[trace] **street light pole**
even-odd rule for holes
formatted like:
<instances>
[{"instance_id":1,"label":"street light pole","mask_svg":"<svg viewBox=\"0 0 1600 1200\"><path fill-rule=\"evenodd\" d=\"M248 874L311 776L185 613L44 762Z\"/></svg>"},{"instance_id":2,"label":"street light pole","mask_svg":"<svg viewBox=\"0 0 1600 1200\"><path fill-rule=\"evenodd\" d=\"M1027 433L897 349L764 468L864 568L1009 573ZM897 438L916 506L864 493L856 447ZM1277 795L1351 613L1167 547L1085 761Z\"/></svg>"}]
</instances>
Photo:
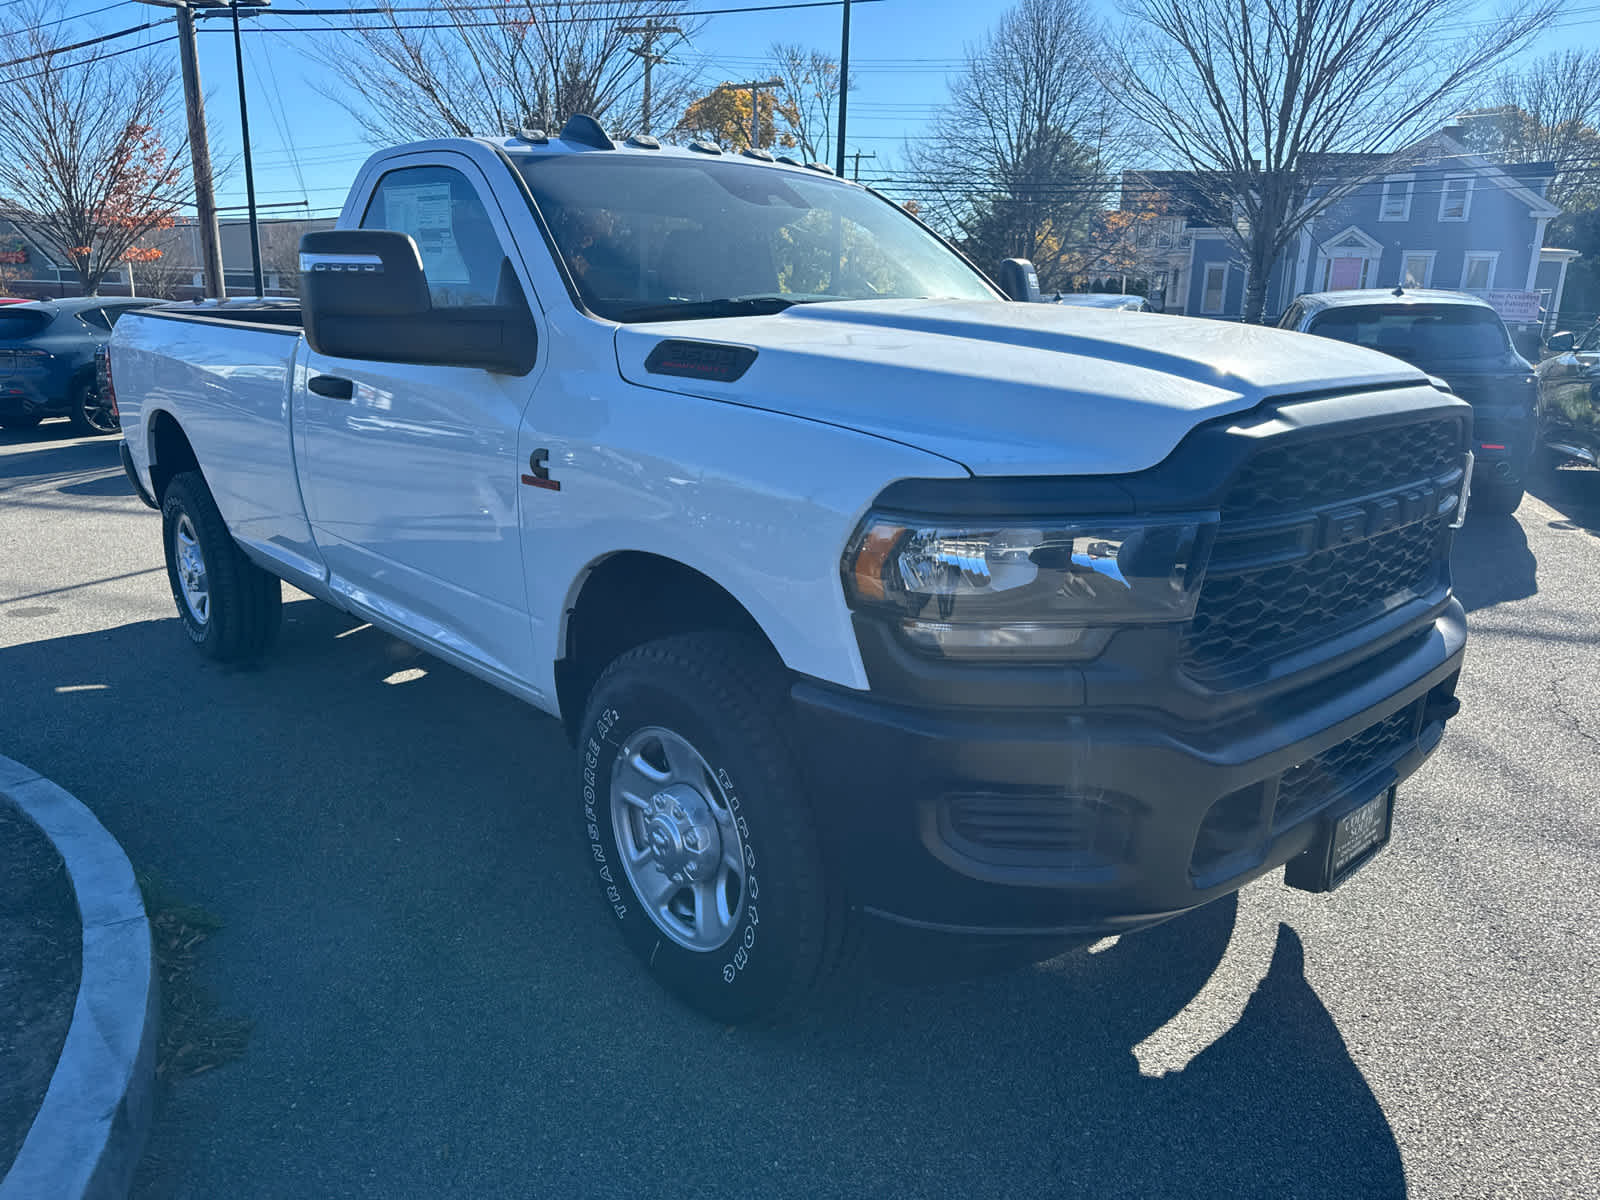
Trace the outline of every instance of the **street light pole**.
<instances>
[{"instance_id":1,"label":"street light pole","mask_svg":"<svg viewBox=\"0 0 1600 1200\"><path fill-rule=\"evenodd\" d=\"M241 33L239 19L240 0L232 0L228 5L231 11L235 49L242 137L252 261L253 280L257 297L264 297L264 281L261 257L256 197L253 178L253 165L248 120ZM270 0L245 0L253 7L266 7Z\"/></svg>"},{"instance_id":2,"label":"street light pole","mask_svg":"<svg viewBox=\"0 0 1600 1200\"><path fill-rule=\"evenodd\" d=\"M846 125L849 84L849 65L851 0L843 0L840 66L840 80L836 175L843 179L845 172L846 148Z\"/></svg>"}]
</instances>

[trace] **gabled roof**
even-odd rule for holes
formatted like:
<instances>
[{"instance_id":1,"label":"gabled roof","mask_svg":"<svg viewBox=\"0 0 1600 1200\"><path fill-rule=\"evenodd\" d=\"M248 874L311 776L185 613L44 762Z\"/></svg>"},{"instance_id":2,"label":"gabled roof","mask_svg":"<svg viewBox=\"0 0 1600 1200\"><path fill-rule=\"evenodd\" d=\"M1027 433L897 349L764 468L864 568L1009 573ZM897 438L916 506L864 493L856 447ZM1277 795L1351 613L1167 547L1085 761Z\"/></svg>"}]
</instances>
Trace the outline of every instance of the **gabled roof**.
<instances>
[{"instance_id":1,"label":"gabled roof","mask_svg":"<svg viewBox=\"0 0 1600 1200\"><path fill-rule=\"evenodd\" d=\"M1353 171L1381 171L1390 163L1394 172L1407 170L1406 159L1421 158L1432 150L1451 162L1444 169L1459 168L1463 173L1472 172L1501 188L1528 206L1532 218L1558 217L1562 210L1529 186L1526 180L1554 175L1554 163L1503 163L1470 152L1465 145L1442 129L1393 154L1331 154L1308 157L1307 167L1331 178ZM1221 173L1186 171L1153 171L1125 170L1122 174L1122 194L1119 206L1124 210L1143 209L1187 217L1189 226L1214 226L1227 224L1227 205L1212 197L1205 183Z\"/></svg>"}]
</instances>

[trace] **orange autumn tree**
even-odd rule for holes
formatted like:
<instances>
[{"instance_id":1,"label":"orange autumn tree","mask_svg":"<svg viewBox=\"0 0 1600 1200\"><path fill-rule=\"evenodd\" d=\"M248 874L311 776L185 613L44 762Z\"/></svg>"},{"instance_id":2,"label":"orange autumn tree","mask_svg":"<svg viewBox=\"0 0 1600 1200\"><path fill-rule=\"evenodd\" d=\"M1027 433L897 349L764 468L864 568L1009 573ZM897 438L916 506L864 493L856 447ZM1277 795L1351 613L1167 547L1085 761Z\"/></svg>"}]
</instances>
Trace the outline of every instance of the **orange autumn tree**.
<instances>
[{"instance_id":1,"label":"orange autumn tree","mask_svg":"<svg viewBox=\"0 0 1600 1200\"><path fill-rule=\"evenodd\" d=\"M740 150L750 146L751 111L751 91L746 88L736 88L726 83L690 103L674 132L681 139L699 138ZM770 88L759 91L758 147L796 147L796 139L790 129L797 118L791 103L777 99ZM780 119L785 127L780 129Z\"/></svg>"},{"instance_id":2,"label":"orange autumn tree","mask_svg":"<svg viewBox=\"0 0 1600 1200\"><path fill-rule=\"evenodd\" d=\"M77 272L85 294L95 294L106 274L123 262L160 252L135 248L147 234L173 226L176 213L193 192L170 147L180 144L170 114L174 111L172 74L144 56L110 58L92 53L63 50L63 26L51 29L27 28L0 35L0 48L8 59L42 54L18 69L6 88L0 88L0 194L8 198L8 214L27 224L37 238L61 254Z\"/></svg>"}]
</instances>

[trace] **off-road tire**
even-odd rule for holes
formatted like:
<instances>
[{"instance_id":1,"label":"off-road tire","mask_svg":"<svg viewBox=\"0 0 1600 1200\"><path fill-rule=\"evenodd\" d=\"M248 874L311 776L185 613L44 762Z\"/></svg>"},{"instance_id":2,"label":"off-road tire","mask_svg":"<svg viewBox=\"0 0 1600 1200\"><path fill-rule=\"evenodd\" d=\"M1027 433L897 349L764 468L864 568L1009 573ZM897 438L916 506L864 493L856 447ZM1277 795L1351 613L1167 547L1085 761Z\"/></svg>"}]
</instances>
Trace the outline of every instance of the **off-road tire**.
<instances>
[{"instance_id":1,"label":"off-road tire","mask_svg":"<svg viewBox=\"0 0 1600 1200\"><path fill-rule=\"evenodd\" d=\"M606 669L591 693L580 733L580 803L586 855L612 919L649 973L681 1000L711 1018L727 1024L782 1021L812 1010L839 988L856 939L844 897L828 870L799 762L783 731L788 708L787 677L768 649L750 637L707 633L675 636L644 644L621 655ZM744 910L727 943L713 950L691 950L663 932L628 878L612 817L611 786L620 751L638 731L654 727L671 731L691 744L732 802L750 869Z\"/></svg>"},{"instance_id":2,"label":"off-road tire","mask_svg":"<svg viewBox=\"0 0 1600 1200\"><path fill-rule=\"evenodd\" d=\"M279 579L252 563L235 543L200 472L190 471L175 475L168 484L162 503L163 542L168 578L184 632L202 653L220 662L250 662L262 657L276 639L281 623L281 585ZM183 517L193 529L203 559L209 600L207 618L200 621L191 610L180 578L175 537Z\"/></svg>"}]
</instances>

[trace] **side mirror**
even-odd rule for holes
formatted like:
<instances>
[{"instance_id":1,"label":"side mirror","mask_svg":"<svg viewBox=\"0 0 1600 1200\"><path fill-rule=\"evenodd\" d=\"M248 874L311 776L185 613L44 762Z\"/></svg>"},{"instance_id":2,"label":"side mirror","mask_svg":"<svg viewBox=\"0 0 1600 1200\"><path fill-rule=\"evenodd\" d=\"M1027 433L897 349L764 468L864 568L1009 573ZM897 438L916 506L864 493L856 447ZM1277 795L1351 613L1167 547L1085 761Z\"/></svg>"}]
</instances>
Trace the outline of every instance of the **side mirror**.
<instances>
[{"instance_id":1,"label":"side mirror","mask_svg":"<svg viewBox=\"0 0 1600 1200\"><path fill-rule=\"evenodd\" d=\"M1576 341L1575 333L1570 332L1557 332L1549 337L1546 344L1547 352L1551 354L1560 354L1569 352L1575 349Z\"/></svg>"},{"instance_id":2,"label":"side mirror","mask_svg":"<svg viewBox=\"0 0 1600 1200\"><path fill-rule=\"evenodd\" d=\"M537 333L525 297L509 272L502 271L501 304L435 308L416 243L408 234L378 230L328 230L305 234L300 241L300 287L303 323L308 343L318 354L383 362L474 367L505 374L525 375L535 366Z\"/></svg>"},{"instance_id":3,"label":"side mirror","mask_svg":"<svg viewBox=\"0 0 1600 1200\"><path fill-rule=\"evenodd\" d=\"M1040 302L1041 296L1037 272L1030 260L1019 258L1002 260L997 275L997 281L1003 293L1011 300L1017 302Z\"/></svg>"}]
</instances>

